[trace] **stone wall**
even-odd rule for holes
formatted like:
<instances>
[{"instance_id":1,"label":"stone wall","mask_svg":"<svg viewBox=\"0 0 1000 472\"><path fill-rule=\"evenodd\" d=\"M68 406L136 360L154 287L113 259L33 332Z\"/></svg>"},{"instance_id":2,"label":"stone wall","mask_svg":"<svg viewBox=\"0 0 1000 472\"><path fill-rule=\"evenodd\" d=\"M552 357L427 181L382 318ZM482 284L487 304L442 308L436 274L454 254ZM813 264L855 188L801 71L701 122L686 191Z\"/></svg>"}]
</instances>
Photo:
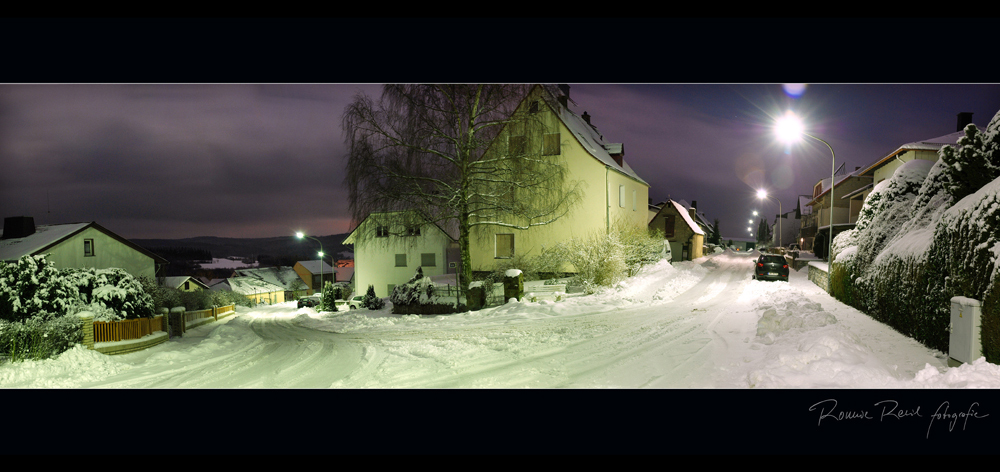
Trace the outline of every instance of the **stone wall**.
<instances>
[{"instance_id":1,"label":"stone wall","mask_svg":"<svg viewBox=\"0 0 1000 472\"><path fill-rule=\"evenodd\" d=\"M808 268L809 272L808 275L808 279L825 291L828 291L828 282L829 276L826 267L826 263L822 263L822 265L815 263L809 263Z\"/></svg>"}]
</instances>

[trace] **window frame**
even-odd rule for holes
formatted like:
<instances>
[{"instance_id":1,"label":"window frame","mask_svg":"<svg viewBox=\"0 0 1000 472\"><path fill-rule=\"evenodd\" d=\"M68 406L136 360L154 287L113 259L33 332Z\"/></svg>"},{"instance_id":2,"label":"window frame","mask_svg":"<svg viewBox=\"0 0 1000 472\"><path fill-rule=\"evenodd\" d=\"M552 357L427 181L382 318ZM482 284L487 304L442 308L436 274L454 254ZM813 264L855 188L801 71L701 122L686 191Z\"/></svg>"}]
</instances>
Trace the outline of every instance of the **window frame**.
<instances>
[{"instance_id":1,"label":"window frame","mask_svg":"<svg viewBox=\"0 0 1000 472\"><path fill-rule=\"evenodd\" d=\"M515 238L513 233L495 233L495 259L513 259L515 252ZM500 255L499 247L500 248L499 242L501 236L505 237L509 237L510 244L509 245L509 255ZM505 247L505 253L507 252Z\"/></svg>"},{"instance_id":2,"label":"window frame","mask_svg":"<svg viewBox=\"0 0 1000 472\"><path fill-rule=\"evenodd\" d=\"M84 257L94 257L95 255L94 238L87 238L83 240L84 242Z\"/></svg>"}]
</instances>

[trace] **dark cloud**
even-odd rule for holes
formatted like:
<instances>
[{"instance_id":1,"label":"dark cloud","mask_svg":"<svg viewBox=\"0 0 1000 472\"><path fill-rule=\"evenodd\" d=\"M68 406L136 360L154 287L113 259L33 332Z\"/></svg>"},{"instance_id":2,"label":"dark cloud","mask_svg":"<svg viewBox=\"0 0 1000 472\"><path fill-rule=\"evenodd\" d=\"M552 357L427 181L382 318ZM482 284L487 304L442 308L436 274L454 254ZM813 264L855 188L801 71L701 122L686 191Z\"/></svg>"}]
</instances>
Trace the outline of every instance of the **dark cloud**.
<instances>
[{"instance_id":1,"label":"dark cloud","mask_svg":"<svg viewBox=\"0 0 1000 472\"><path fill-rule=\"evenodd\" d=\"M379 85L323 84L188 84L34 85L0 85L0 212L3 216L32 215L41 223L96 221L130 238L175 238L208 235L243 237L281 236L300 230L319 235L347 232L350 226L343 175L345 154L340 120L344 109L359 91L378 97ZM655 203L667 197L695 202L711 218L719 218L724 235L742 236L751 209L777 213L777 204L757 202L752 192L759 186L771 189L787 211L794 207L797 195L809 192L818 179L830 176L830 154L824 145L811 141L786 148L771 136L770 123L789 106L807 118L813 131L829 141L848 170L869 164L907 142L954 132L957 112L974 112L974 121L984 126L1000 108L1000 87L989 85L809 85L800 97L787 96L778 84L699 84L609 85L583 84L570 86L575 112L587 112L608 141L624 143L626 160L651 185L650 194Z\"/></svg>"}]
</instances>

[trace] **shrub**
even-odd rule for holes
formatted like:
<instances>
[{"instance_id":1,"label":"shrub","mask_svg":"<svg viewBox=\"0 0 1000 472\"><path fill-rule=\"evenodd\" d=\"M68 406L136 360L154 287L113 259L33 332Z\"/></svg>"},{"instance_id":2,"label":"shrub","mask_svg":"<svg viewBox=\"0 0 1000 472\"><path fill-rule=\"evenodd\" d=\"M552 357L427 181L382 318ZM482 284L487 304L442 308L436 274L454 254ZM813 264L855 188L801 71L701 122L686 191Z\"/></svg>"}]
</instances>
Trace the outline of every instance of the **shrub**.
<instances>
[{"instance_id":1,"label":"shrub","mask_svg":"<svg viewBox=\"0 0 1000 472\"><path fill-rule=\"evenodd\" d=\"M82 320L74 315L46 319L39 317L33 317L21 322L10 322L0 320L0 354L7 355L13 362L28 359L46 359L57 355L83 341Z\"/></svg>"},{"instance_id":2,"label":"shrub","mask_svg":"<svg viewBox=\"0 0 1000 472\"><path fill-rule=\"evenodd\" d=\"M98 303L116 313L119 319L134 319L144 317L152 317L154 313L154 307L153 298L147 293L147 289L141 281L124 270L119 268L96 269L90 268L82 269L65 269L66 276L77 288L81 300L87 303Z\"/></svg>"},{"instance_id":3,"label":"shrub","mask_svg":"<svg viewBox=\"0 0 1000 472\"><path fill-rule=\"evenodd\" d=\"M373 285L369 285L366 293L362 301L361 306L367 309L372 310L378 310L384 308L384 300L376 296Z\"/></svg>"},{"instance_id":4,"label":"shrub","mask_svg":"<svg viewBox=\"0 0 1000 472\"><path fill-rule=\"evenodd\" d=\"M339 294L339 288L335 288L331 282L326 282L324 286L320 302L319 311L337 312L336 302Z\"/></svg>"},{"instance_id":5,"label":"shrub","mask_svg":"<svg viewBox=\"0 0 1000 472\"><path fill-rule=\"evenodd\" d=\"M645 265L657 262L664 256L664 240L661 233L649 231L620 221L607 233L601 232L584 239L575 238L557 245L538 256L544 261L568 262L576 269L577 279L587 293L593 293L600 287L612 286L628 277L637 275Z\"/></svg>"},{"instance_id":6,"label":"shrub","mask_svg":"<svg viewBox=\"0 0 1000 472\"><path fill-rule=\"evenodd\" d=\"M65 315L70 305L79 298L79 291L76 285L61 271L45 259L45 255L33 256L22 256L16 263L0 263L0 319L11 321L22 321L35 316L45 319L49 319Z\"/></svg>"}]
</instances>

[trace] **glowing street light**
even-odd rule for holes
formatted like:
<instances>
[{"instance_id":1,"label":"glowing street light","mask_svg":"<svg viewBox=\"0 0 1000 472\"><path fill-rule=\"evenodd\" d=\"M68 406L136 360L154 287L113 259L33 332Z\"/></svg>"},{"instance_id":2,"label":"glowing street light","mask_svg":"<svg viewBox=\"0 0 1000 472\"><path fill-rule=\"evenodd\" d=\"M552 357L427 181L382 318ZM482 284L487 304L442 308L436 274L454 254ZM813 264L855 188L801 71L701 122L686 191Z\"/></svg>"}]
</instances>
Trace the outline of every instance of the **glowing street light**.
<instances>
[{"instance_id":1,"label":"glowing street light","mask_svg":"<svg viewBox=\"0 0 1000 472\"><path fill-rule=\"evenodd\" d=\"M782 213L781 204L779 200L775 197L769 196L764 189L759 189L756 194L758 199L772 198L778 203L779 207L778 223L779 235L779 247L783 246L782 245L781 232L781 225Z\"/></svg>"},{"instance_id":2,"label":"glowing street light","mask_svg":"<svg viewBox=\"0 0 1000 472\"><path fill-rule=\"evenodd\" d=\"M321 294L325 282L324 278L325 274L324 267L324 260L323 262L324 253L322 243L319 239L306 235L301 231L296 233L296 237L299 239L307 238L315 240L320 246L320 250L318 254L320 258L321 280L321 289L320 287Z\"/></svg>"},{"instance_id":3,"label":"glowing street light","mask_svg":"<svg viewBox=\"0 0 1000 472\"><path fill-rule=\"evenodd\" d=\"M777 120L775 129L776 133L781 140L785 142L793 142L798 140L803 135L821 142L830 149L832 158L831 165L830 200L830 217L829 244L827 258L829 265L828 271L832 269L832 255L834 196L835 174L835 154L831 145L825 141L804 131L804 127L801 122L791 111L787 111L784 117ZM828 277L828 292L829 290L829 280L832 279Z\"/></svg>"}]
</instances>

